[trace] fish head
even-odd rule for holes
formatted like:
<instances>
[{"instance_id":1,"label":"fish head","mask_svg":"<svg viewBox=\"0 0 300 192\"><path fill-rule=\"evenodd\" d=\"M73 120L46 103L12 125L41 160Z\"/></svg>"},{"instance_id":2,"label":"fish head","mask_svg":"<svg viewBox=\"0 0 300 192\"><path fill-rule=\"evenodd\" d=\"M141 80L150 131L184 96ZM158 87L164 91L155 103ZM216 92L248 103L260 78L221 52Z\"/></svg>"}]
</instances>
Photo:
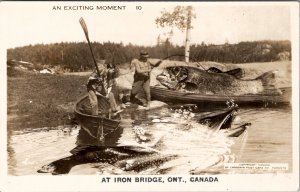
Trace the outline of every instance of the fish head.
<instances>
[{"instance_id":1,"label":"fish head","mask_svg":"<svg viewBox=\"0 0 300 192\"><path fill-rule=\"evenodd\" d=\"M183 81L187 78L188 74L188 71L186 67L178 66L173 66L171 67L167 67L163 69L162 73L158 74L156 78L160 83L170 89L176 89L180 84L184 85Z\"/></svg>"},{"instance_id":2,"label":"fish head","mask_svg":"<svg viewBox=\"0 0 300 192\"><path fill-rule=\"evenodd\" d=\"M177 83L181 82L187 78L188 74L188 69L186 67L182 66L176 66L172 67L167 67L166 70L169 75L172 81L173 80L179 82Z\"/></svg>"},{"instance_id":3,"label":"fish head","mask_svg":"<svg viewBox=\"0 0 300 192\"><path fill-rule=\"evenodd\" d=\"M244 123L244 124L236 128L230 129L227 131L226 135L229 137L238 137L244 133L252 124L249 121L248 123Z\"/></svg>"},{"instance_id":4,"label":"fish head","mask_svg":"<svg viewBox=\"0 0 300 192\"><path fill-rule=\"evenodd\" d=\"M226 129L231 128L231 126L238 113L238 108L237 106L233 106L229 108L227 108L227 109L209 113L209 114L205 116L200 118L199 121L200 124L205 125L212 129Z\"/></svg>"},{"instance_id":5,"label":"fish head","mask_svg":"<svg viewBox=\"0 0 300 192\"><path fill-rule=\"evenodd\" d=\"M39 170L36 171L39 173L55 173L56 167L54 164L50 164L42 166Z\"/></svg>"}]
</instances>

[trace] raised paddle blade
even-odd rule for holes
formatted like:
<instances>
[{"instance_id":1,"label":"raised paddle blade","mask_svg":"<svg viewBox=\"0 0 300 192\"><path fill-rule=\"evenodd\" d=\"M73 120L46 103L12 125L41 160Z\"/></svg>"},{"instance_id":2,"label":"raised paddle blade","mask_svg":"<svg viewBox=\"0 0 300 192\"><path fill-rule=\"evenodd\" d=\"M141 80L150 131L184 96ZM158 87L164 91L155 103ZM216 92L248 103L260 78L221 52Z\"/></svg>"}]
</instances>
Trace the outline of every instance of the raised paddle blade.
<instances>
[{"instance_id":1,"label":"raised paddle blade","mask_svg":"<svg viewBox=\"0 0 300 192\"><path fill-rule=\"evenodd\" d=\"M84 31L86 38L88 42L89 46L92 56L94 63L95 66L99 77L100 77L100 74L99 69L96 62L95 57L93 53L93 52L90 41L88 35L88 31L87 26L83 18L81 17L79 20L80 23Z\"/></svg>"},{"instance_id":2,"label":"raised paddle blade","mask_svg":"<svg viewBox=\"0 0 300 192\"><path fill-rule=\"evenodd\" d=\"M87 39L89 38L88 35L88 31L87 26L83 18L81 17L79 20L80 23L84 31L85 35Z\"/></svg>"}]
</instances>

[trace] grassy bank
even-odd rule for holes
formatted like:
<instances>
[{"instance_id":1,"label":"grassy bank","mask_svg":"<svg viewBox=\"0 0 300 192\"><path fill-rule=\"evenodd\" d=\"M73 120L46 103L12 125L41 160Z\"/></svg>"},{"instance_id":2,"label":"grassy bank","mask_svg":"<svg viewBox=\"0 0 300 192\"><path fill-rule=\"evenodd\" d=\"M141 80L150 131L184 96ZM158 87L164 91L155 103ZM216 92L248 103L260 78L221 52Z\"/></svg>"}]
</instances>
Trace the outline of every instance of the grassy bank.
<instances>
[{"instance_id":1,"label":"grassy bank","mask_svg":"<svg viewBox=\"0 0 300 192\"><path fill-rule=\"evenodd\" d=\"M86 90L85 83L87 78L79 76L51 75L31 73L19 71L8 71L8 129L18 130L26 128L52 127L68 123L69 116L72 116L73 108L75 101L86 94Z\"/></svg>"}]
</instances>

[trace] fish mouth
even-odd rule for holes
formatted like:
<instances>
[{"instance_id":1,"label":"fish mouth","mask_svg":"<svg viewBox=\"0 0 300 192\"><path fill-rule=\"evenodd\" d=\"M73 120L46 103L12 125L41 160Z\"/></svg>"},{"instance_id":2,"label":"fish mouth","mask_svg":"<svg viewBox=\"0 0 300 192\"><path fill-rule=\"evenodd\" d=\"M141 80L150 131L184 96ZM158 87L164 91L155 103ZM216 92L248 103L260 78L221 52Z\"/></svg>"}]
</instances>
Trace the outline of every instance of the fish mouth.
<instances>
[{"instance_id":1,"label":"fish mouth","mask_svg":"<svg viewBox=\"0 0 300 192\"><path fill-rule=\"evenodd\" d=\"M229 137L238 137L244 133L252 124L248 122L249 123L245 123L235 128L229 129L227 133L225 134Z\"/></svg>"},{"instance_id":2,"label":"fish mouth","mask_svg":"<svg viewBox=\"0 0 300 192\"><path fill-rule=\"evenodd\" d=\"M36 171L39 173L52 173L55 168L50 166L51 165L46 165L44 166L38 170Z\"/></svg>"},{"instance_id":3,"label":"fish mouth","mask_svg":"<svg viewBox=\"0 0 300 192\"><path fill-rule=\"evenodd\" d=\"M56 170L57 168L55 165L51 164L47 165L42 166L39 170L36 171L39 173L50 173L54 175L58 174ZM58 173L61 174L63 173Z\"/></svg>"},{"instance_id":4,"label":"fish mouth","mask_svg":"<svg viewBox=\"0 0 300 192\"><path fill-rule=\"evenodd\" d=\"M181 67L177 66L179 67L170 67L164 68L163 72L156 77L156 78L161 84L169 89L174 90L178 90L181 86L185 85L184 82L188 76L188 69L185 67Z\"/></svg>"},{"instance_id":5,"label":"fish mouth","mask_svg":"<svg viewBox=\"0 0 300 192\"><path fill-rule=\"evenodd\" d=\"M238 137L244 133L251 125L251 123L250 122L246 123L234 128L232 128L232 124L238 113L238 108L237 106L233 106L225 110L213 113L206 115L206 117L200 118L199 122L200 124L208 126L210 129L215 130L225 130L225 133L227 137Z\"/></svg>"}]
</instances>

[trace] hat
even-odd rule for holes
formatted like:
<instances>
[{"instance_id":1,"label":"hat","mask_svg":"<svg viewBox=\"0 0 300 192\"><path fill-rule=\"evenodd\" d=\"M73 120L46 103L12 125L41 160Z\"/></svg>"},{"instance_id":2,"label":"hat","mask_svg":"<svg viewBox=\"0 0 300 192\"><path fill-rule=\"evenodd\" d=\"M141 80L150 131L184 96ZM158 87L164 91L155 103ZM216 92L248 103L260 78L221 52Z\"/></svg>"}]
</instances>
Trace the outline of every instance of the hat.
<instances>
[{"instance_id":1,"label":"hat","mask_svg":"<svg viewBox=\"0 0 300 192\"><path fill-rule=\"evenodd\" d=\"M144 51L141 51L140 54L141 58L142 57L148 58L149 56L148 52Z\"/></svg>"}]
</instances>

